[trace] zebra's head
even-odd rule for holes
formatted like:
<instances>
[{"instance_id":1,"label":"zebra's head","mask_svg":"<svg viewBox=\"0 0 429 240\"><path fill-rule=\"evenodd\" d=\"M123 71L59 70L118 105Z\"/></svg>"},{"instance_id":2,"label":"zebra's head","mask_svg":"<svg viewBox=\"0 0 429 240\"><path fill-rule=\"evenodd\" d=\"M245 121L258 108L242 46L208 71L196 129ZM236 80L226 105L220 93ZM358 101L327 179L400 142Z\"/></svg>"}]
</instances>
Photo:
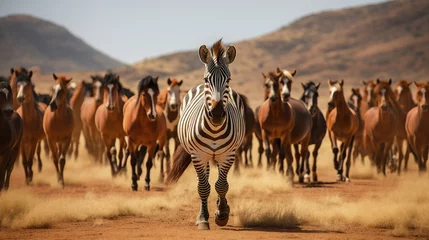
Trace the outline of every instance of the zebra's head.
<instances>
[{"instance_id":1,"label":"zebra's head","mask_svg":"<svg viewBox=\"0 0 429 240\"><path fill-rule=\"evenodd\" d=\"M234 46L230 46L227 50L222 44L221 40L218 40L212 47L210 52L205 45L202 45L199 50L199 55L200 59L205 65L205 70L204 77L205 83L204 87L205 95L205 106L212 124L218 125L222 123L225 118L225 109L228 103L228 95L230 91L229 84L231 77L228 65L232 63L236 56L236 50Z\"/></svg>"}]
</instances>

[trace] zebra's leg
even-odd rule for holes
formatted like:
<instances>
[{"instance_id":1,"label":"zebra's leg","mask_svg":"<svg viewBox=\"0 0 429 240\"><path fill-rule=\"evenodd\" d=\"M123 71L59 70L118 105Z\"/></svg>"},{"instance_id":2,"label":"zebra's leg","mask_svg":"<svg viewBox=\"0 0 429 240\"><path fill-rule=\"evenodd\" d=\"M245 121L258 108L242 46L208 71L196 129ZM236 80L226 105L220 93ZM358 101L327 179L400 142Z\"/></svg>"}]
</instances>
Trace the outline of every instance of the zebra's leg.
<instances>
[{"instance_id":1,"label":"zebra's leg","mask_svg":"<svg viewBox=\"0 0 429 240\"><path fill-rule=\"evenodd\" d=\"M209 178L210 161L204 162L196 155L192 155L192 161L198 177L198 191L201 201L200 210L197 216L196 222L199 230L210 230L209 225L208 218L209 220L208 203L208 198L210 194L210 189L211 187L208 180Z\"/></svg>"},{"instance_id":2,"label":"zebra's leg","mask_svg":"<svg viewBox=\"0 0 429 240\"><path fill-rule=\"evenodd\" d=\"M234 151L226 156L226 159L222 163L218 165L219 174L218 179L215 184L215 188L218 195L217 204L217 209L215 213L215 221L218 226L225 226L229 219L230 208L227 203L226 194L228 192L229 186L227 179L228 172L231 166L234 163L235 153Z\"/></svg>"}]
</instances>

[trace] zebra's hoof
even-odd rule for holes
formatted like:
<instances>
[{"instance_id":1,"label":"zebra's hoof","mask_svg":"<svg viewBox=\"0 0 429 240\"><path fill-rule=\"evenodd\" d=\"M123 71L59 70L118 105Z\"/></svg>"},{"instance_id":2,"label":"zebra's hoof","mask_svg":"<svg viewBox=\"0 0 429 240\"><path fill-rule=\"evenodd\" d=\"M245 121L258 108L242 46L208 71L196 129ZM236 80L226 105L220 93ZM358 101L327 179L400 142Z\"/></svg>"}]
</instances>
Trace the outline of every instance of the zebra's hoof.
<instances>
[{"instance_id":1,"label":"zebra's hoof","mask_svg":"<svg viewBox=\"0 0 429 240\"><path fill-rule=\"evenodd\" d=\"M198 223L198 230L210 230L209 223L207 222L202 222Z\"/></svg>"}]
</instances>

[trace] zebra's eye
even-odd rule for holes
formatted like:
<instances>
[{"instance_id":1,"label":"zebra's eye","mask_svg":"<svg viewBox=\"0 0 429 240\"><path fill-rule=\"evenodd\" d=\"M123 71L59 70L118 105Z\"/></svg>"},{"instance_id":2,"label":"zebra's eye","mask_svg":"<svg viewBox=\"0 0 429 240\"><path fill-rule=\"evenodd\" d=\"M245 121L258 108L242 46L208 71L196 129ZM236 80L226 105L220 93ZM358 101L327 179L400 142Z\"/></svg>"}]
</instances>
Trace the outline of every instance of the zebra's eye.
<instances>
[{"instance_id":1,"label":"zebra's eye","mask_svg":"<svg viewBox=\"0 0 429 240\"><path fill-rule=\"evenodd\" d=\"M206 84L207 82L208 84L208 78L204 78Z\"/></svg>"}]
</instances>

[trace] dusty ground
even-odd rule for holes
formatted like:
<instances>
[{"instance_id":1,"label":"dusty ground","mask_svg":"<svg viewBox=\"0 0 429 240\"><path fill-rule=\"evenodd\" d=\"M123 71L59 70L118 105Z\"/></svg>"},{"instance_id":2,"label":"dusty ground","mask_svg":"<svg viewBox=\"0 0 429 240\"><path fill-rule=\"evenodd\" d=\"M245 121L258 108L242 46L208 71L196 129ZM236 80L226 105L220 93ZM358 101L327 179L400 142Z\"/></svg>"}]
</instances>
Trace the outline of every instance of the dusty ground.
<instances>
[{"instance_id":1,"label":"dusty ground","mask_svg":"<svg viewBox=\"0 0 429 240\"><path fill-rule=\"evenodd\" d=\"M1 218L0 239L128 239L132 238L165 239L275 239L279 238L318 239L391 239L398 237L419 238L429 238L428 228L411 222L415 218L427 226L427 213L419 216L419 211L428 210L429 194L419 195L414 202L408 194L421 191L421 187L427 187L427 176L419 177L411 160L411 170L403 176L390 175L386 178L377 177L369 167L363 167L359 163L352 169L352 183L337 183L332 168L330 149L327 142L322 146L319 163L319 177L320 183L308 185L294 184L293 189L288 185L285 178L275 173L269 173L262 169L243 169L240 176L235 176L230 172L230 189L228 196L231 212L229 224L225 227L217 227L213 220L216 196L215 189L211 192L209 210L211 215L210 222L211 231L198 231L194 225L194 220L199 207L194 169L190 168L176 186L166 187L158 181L159 162L153 170L151 191L132 192L130 188L130 177L123 176L112 180L107 166L95 166L86 154L77 160L69 159L66 166L65 175L66 185L63 190L56 184L54 171L51 161L45 157L43 173L36 172L32 186L25 186L22 166L15 167L11 181L12 185L9 192L0 196L0 214L5 215ZM397 216L398 208L402 208L413 213ZM211 184L214 185L217 173L214 168L211 172ZM426 207L421 210L417 204ZM424 186L414 188L415 184ZM254 152L254 160L258 156Z\"/></svg>"}]
</instances>

